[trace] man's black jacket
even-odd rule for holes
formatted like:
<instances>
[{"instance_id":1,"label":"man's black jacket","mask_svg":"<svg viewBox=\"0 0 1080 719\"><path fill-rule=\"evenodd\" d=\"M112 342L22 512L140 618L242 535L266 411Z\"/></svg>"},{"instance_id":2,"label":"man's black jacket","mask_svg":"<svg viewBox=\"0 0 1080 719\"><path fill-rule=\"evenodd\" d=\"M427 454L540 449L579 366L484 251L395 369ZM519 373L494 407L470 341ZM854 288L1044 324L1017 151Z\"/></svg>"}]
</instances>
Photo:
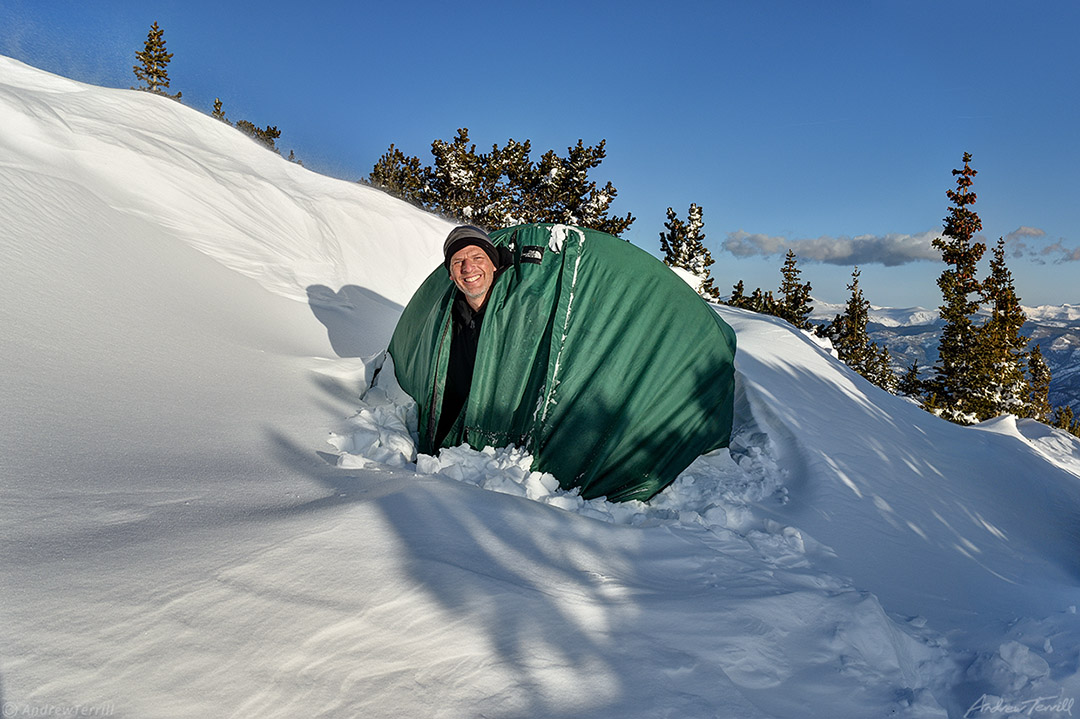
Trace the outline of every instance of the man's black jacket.
<instances>
[{"instance_id":1,"label":"man's black jacket","mask_svg":"<svg viewBox=\"0 0 1080 719\"><path fill-rule=\"evenodd\" d=\"M451 346L447 372L445 380L443 401L435 443L436 447L440 446L462 411L469 395L481 326L486 304L478 310L472 310L462 292L457 292L452 309L452 331Z\"/></svg>"}]
</instances>

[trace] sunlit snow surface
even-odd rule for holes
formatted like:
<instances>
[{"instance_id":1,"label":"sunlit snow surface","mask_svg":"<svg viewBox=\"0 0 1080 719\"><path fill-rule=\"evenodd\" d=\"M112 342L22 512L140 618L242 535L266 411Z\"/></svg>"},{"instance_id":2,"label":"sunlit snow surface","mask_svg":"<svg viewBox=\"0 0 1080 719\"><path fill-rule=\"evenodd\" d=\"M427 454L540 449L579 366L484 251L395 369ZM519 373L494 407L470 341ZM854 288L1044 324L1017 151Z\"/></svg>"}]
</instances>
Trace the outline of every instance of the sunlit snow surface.
<instances>
[{"instance_id":1,"label":"sunlit snow surface","mask_svg":"<svg viewBox=\"0 0 1080 719\"><path fill-rule=\"evenodd\" d=\"M1069 716L1080 689L1080 447L1074 437L1007 417L972 429L949 425L865 383L811 338L776 320L718 307L738 334L736 430L732 448L701 458L653 502L615 505L563 492L516 448L444 450L438 457L415 456L408 401L394 392L382 354L403 305L434 266L449 224L361 185L320 177L267 151L220 122L164 98L72 83L0 57L0 357L0 593L0 701L9 717L96 713L119 717L816 717Z\"/></svg>"}]
</instances>

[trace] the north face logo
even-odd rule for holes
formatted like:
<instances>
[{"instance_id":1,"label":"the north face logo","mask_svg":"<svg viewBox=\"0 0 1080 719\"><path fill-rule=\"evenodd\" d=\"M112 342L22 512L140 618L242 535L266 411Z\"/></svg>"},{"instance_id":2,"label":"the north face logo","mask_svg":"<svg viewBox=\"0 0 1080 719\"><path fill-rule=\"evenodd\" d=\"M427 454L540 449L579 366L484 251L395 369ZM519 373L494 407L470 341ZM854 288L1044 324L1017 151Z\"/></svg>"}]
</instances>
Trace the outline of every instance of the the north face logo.
<instances>
[{"instance_id":1,"label":"the north face logo","mask_svg":"<svg viewBox=\"0 0 1080 719\"><path fill-rule=\"evenodd\" d=\"M520 258L523 263L541 264L543 258L544 252L546 248L542 246L523 246Z\"/></svg>"}]
</instances>

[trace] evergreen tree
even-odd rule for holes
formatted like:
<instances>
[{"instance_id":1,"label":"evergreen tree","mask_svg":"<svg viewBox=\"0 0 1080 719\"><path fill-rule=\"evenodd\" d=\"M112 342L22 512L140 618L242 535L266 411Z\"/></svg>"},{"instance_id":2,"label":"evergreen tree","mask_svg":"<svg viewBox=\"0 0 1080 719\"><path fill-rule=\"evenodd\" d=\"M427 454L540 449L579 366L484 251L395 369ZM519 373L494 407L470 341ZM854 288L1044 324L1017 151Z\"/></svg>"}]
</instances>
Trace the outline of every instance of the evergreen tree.
<instances>
[{"instance_id":1,"label":"evergreen tree","mask_svg":"<svg viewBox=\"0 0 1080 719\"><path fill-rule=\"evenodd\" d=\"M867 330L870 304L865 298L859 285L859 269L855 267L852 274L852 281L847 287L851 293L843 313L835 317L833 321L817 333L830 339L839 358L868 380L890 392L896 392L899 383L891 366L891 356L887 348L878 346L871 341Z\"/></svg>"},{"instance_id":2,"label":"evergreen tree","mask_svg":"<svg viewBox=\"0 0 1080 719\"><path fill-rule=\"evenodd\" d=\"M990 275L983 281L981 293L990 310L990 317L976 332L976 354L970 359L976 370L976 376L982 379L973 398L973 409L978 419L983 420L1006 414L1026 417L1030 405L1032 389L1025 374L1025 367L1028 362L1026 349L1028 338L1020 333L1026 317L1016 294L1011 273L1006 265L1004 240L1000 239L992 253Z\"/></svg>"},{"instance_id":3,"label":"evergreen tree","mask_svg":"<svg viewBox=\"0 0 1080 719\"><path fill-rule=\"evenodd\" d=\"M924 380L923 385L925 393L923 397L922 404L923 409L935 415L940 416L943 409L937 394L929 388L929 383Z\"/></svg>"},{"instance_id":4,"label":"evergreen tree","mask_svg":"<svg viewBox=\"0 0 1080 719\"><path fill-rule=\"evenodd\" d=\"M664 226L667 232L660 232L661 249L664 253L664 262L670 267L677 267L687 270L698 279L696 290L704 299L714 302L719 302L719 294L713 283L709 268L714 262L711 254L704 244L702 208L692 203L688 212L688 218L685 223L680 220L673 209L669 207L667 211L667 221Z\"/></svg>"},{"instance_id":5,"label":"evergreen tree","mask_svg":"<svg viewBox=\"0 0 1080 719\"><path fill-rule=\"evenodd\" d=\"M424 207L426 177L419 158L406 155L392 143L373 168L369 178L371 184L413 204Z\"/></svg>"},{"instance_id":6,"label":"evergreen tree","mask_svg":"<svg viewBox=\"0 0 1080 719\"><path fill-rule=\"evenodd\" d=\"M846 286L850 294L843 313L836 316L823 331L824 336L829 338L840 359L864 376L868 374L872 355L869 336L866 329L869 318L869 303L865 298L859 285L860 270L855 266L852 275L852 282Z\"/></svg>"},{"instance_id":7,"label":"evergreen tree","mask_svg":"<svg viewBox=\"0 0 1080 719\"><path fill-rule=\"evenodd\" d=\"M536 164L530 158L531 144L510 139L503 148L494 144L490 153L478 153L475 145L470 143L467 128L461 128L453 141L435 140L432 144L433 165L421 168L419 159L404 156L392 146L371 172L370 183L445 215L491 229L529 222L549 222L576 225L607 232L614 235L620 234L635 220L629 212L624 218L608 218L609 206L618 193L610 181L601 189L587 174L605 158L605 141L594 147L584 145L580 139L564 159L551 150Z\"/></svg>"},{"instance_id":8,"label":"evergreen tree","mask_svg":"<svg viewBox=\"0 0 1080 719\"><path fill-rule=\"evenodd\" d=\"M778 304L776 314L798 328L803 329L809 329L811 325L808 318L813 308L809 303L811 299L810 294L812 290L810 283L799 283L801 271L797 268L797 259L795 253L789 249L786 255L784 264L781 270L782 280L779 292L782 298Z\"/></svg>"},{"instance_id":9,"label":"evergreen tree","mask_svg":"<svg viewBox=\"0 0 1080 719\"><path fill-rule=\"evenodd\" d=\"M424 187L427 203L449 216L458 218L475 225L491 228L501 226L500 211L503 189L500 183L500 172L493 164L491 156L476 152L476 145L469 142L468 128L460 128L454 139L449 142L438 139L432 142L431 151L435 159Z\"/></svg>"},{"instance_id":10,"label":"evergreen tree","mask_svg":"<svg viewBox=\"0 0 1080 719\"><path fill-rule=\"evenodd\" d=\"M155 20L151 27L143 51L134 53L140 64L133 66L133 71L141 86L133 89L137 89L169 97L180 101L182 93L171 95L166 92L170 85L168 76L167 67L174 54L166 52L163 31Z\"/></svg>"},{"instance_id":11,"label":"evergreen tree","mask_svg":"<svg viewBox=\"0 0 1080 719\"><path fill-rule=\"evenodd\" d=\"M876 344L872 343L871 346L877 349L873 366L871 381L886 391L896 395L898 390L900 381L892 367L892 361L891 354L887 346L882 346L878 349Z\"/></svg>"},{"instance_id":12,"label":"evergreen tree","mask_svg":"<svg viewBox=\"0 0 1080 719\"><path fill-rule=\"evenodd\" d=\"M977 335L973 317L979 305L972 297L980 291L981 286L976 276L976 267L987 246L973 240L982 227L980 217L968 207L976 202L976 195L971 189L976 171L970 167L971 154L963 153L964 168L952 170L958 187L946 193L952 204L944 221L943 236L933 240L933 246L941 251L943 260L947 266L937 281L944 299L939 312L945 323L939 341L939 359L928 387L943 417L963 424L977 421L975 400L984 377L980 377L978 362L974 361L978 351Z\"/></svg>"},{"instance_id":13,"label":"evergreen tree","mask_svg":"<svg viewBox=\"0 0 1080 719\"><path fill-rule=\"evenodd\" d=\"M227 119L223 111L222 102L220 98L216 98L211 116L227 124L231 124Z\"/></svg>"},{"instance_id":14,"label":"evergreen tree","mask_svg":"<svg viewBox=\"0 0 1080 719\"><path fill-rule=\"evenodd\" d=\"M920 377L918 362L915 359L903 376L899 380L896 393L900 395L920 399L923 392L923 383Z\"/></svg>"},{"instance_id":15,"label":"evergreen tree","mask_svg":"<svg viewBox=\"0 0 1080 719\"><path fill-rule=\"evenodd\" d=\"M1048 396L1051 379L1051 371L1042 354L1040 345L1036 344L1028 356L1028 383L1031 389L1029 405L1025 415L1041 422L1047 422L1051 411Z\"/></svg>"},{"instance_id":16,"label":"evergreen tree","mask_svg":"<svg viewBox=\"0 0 1080 719\"><path fill-rule=\"evenodd\" d=\"M603 188L598 188L596 182L589 179L589 171L599 166L606 156L606 140L601 140L597 146L585 146L580 138L575 147L569 148L566 158L559 158L549 151L539 164L542 173L550 168L557 169L556 182L558 189L558 199L550 209L556 214L552 221L593 228L616 236L621 235L635 219L630 213L621 218L608 218L608 211L611 203L617 195L617 190L609 180Z\"/></svg>"},{"instance_id":17,"label":"evergreen tree","mask_svg":"<svg viewBox=\"0 0 1080 719\"><path fill-rule=\"evenodd\" d=\"M1075 414L1069 405L1056 407L1050 420L1051 426L1065 430L1075 435L1080 436L1080 420L1074 420Z\"/></svg>"},{"instance_id":18,"label":"evergreen tree","mask_svg":"<svg viewBox=\"0 0 1080 719\"><path fill-rule=\"evenodd\" d=\"M281 132L274 126L268 126L264 129L261 129L250 122L246 120L239 120L235 123L235 127L275 152L279 152L275 142L280 136Z\"/></svg>"},{"instance_id":19,"label":"evergreen tree","mask_svg":"<svg viewBox=\"0 0 1080 719\"><path fill-rule=\"evenodd\" d=\"M760 288L755 288L749 299L747 308L755 312L779 317L779 304L774 297L772 291L763 292Z\"/></svg>"},{"instance_id":20,"label":"evergreen tree","mask_svg":"<svg viewBox=\"0 0 1080 719\"><path fill-rule=\"evenodd\" d=\"M726 303L731 306L737 307L746 308L747 298L745 294L745 289L743 280L740 279L733 287L733 290Z\"/></svg>"},{"instance_id":21,"label":"evergreen tree","mask_svg":"<svg viewBox=\"0 0 1080 719\"><path fill-rule=\"evenodd\" d=\"M265 128L260 128L249 121L245 120L239 120L235 123L235 127L275 152L277 152L276 141L280 136L280 131L274 126L268 126Z\"/></svg>"},{"instance_id":22,"label":"evergreen tree","mask_svg":"<svg viewBox=\"0 0 1080 719\"><path fill-rule=\"evenodd\" d=\"M750 295L746 295L743 281L739 280L733 288L733 292L726 302L729 306L737 307L759 313L779 317L779 303L775 300L772 291L763 292L761 288L755 288Z\"/></svg>"},{"instance_id":23,"label":"evergreen tree","mask_svg":"<svg viewBox=\"0 0 1080 719\"><path fill-rule=\"evenodd\" d=\"M544 212L538 214L533 211L536 198L529 196L529 190L535 183L533 176L535 169L530 157L531 145L529 139L522 143L510 138L503 148L494 143L489 157L495 182L489 212L492 217L491 227L504 227L531 222L543 221Z\"/></svg>"},{"instance_id":24,"label":"evergreen tree","mask_svg":"<svg viewBox=\"0 0 1080 719\"><path fill-rule=\"evenodd\" d=\"M546 152L535 165L529 157L529 141L519 144L511 140L499 155L504 161L507 186L514 201L515 213L523 216L525 222L552 222L581 226L603 231L618 236L635 220L631 214L623 218L608 218L610 205L617 195L617 191L610 181L601 189L589 176L589 171L599 166L606 156L606 141L602 140L597 146L587 146L579 139L576 146L568 148L566 157L561 157L553 150Z\"/></svg>"}]
</instances>

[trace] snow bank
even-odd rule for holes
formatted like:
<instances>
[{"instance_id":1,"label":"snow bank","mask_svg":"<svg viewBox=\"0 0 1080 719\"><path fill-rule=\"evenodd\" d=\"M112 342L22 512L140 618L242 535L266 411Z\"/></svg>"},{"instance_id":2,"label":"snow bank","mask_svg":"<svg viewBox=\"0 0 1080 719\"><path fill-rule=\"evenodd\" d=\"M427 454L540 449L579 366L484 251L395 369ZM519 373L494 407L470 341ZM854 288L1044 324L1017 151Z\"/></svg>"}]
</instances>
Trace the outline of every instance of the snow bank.
<instances>
[{"instance_id":1,"label":"snow bank","mask_svg":"<svg viewBox=\"0 0 1080 719\"><path fill-rule=\"evenodd\" d=\"M737 430L731 449L701 458L651 504L612 505L561 491L518 450L454 448L434 457L416 456L409 402L383 383L382 353L403 304L437 260L448 224L359 185L319 177L272 154L219 122L158 96L83 86L0 57L0 250L5 258L0 293L2 351L0 558L0 698L6 710L33 716L71 706L135 717L239 716L962 717L1028 705L1041 716L1066 716L1078 683L1076 442L1035 424L1003 421L972 429L949 426L866 384L809 338L778 321L727 308L720 310L739 334Z\"/></svg>"}]
</instances>

